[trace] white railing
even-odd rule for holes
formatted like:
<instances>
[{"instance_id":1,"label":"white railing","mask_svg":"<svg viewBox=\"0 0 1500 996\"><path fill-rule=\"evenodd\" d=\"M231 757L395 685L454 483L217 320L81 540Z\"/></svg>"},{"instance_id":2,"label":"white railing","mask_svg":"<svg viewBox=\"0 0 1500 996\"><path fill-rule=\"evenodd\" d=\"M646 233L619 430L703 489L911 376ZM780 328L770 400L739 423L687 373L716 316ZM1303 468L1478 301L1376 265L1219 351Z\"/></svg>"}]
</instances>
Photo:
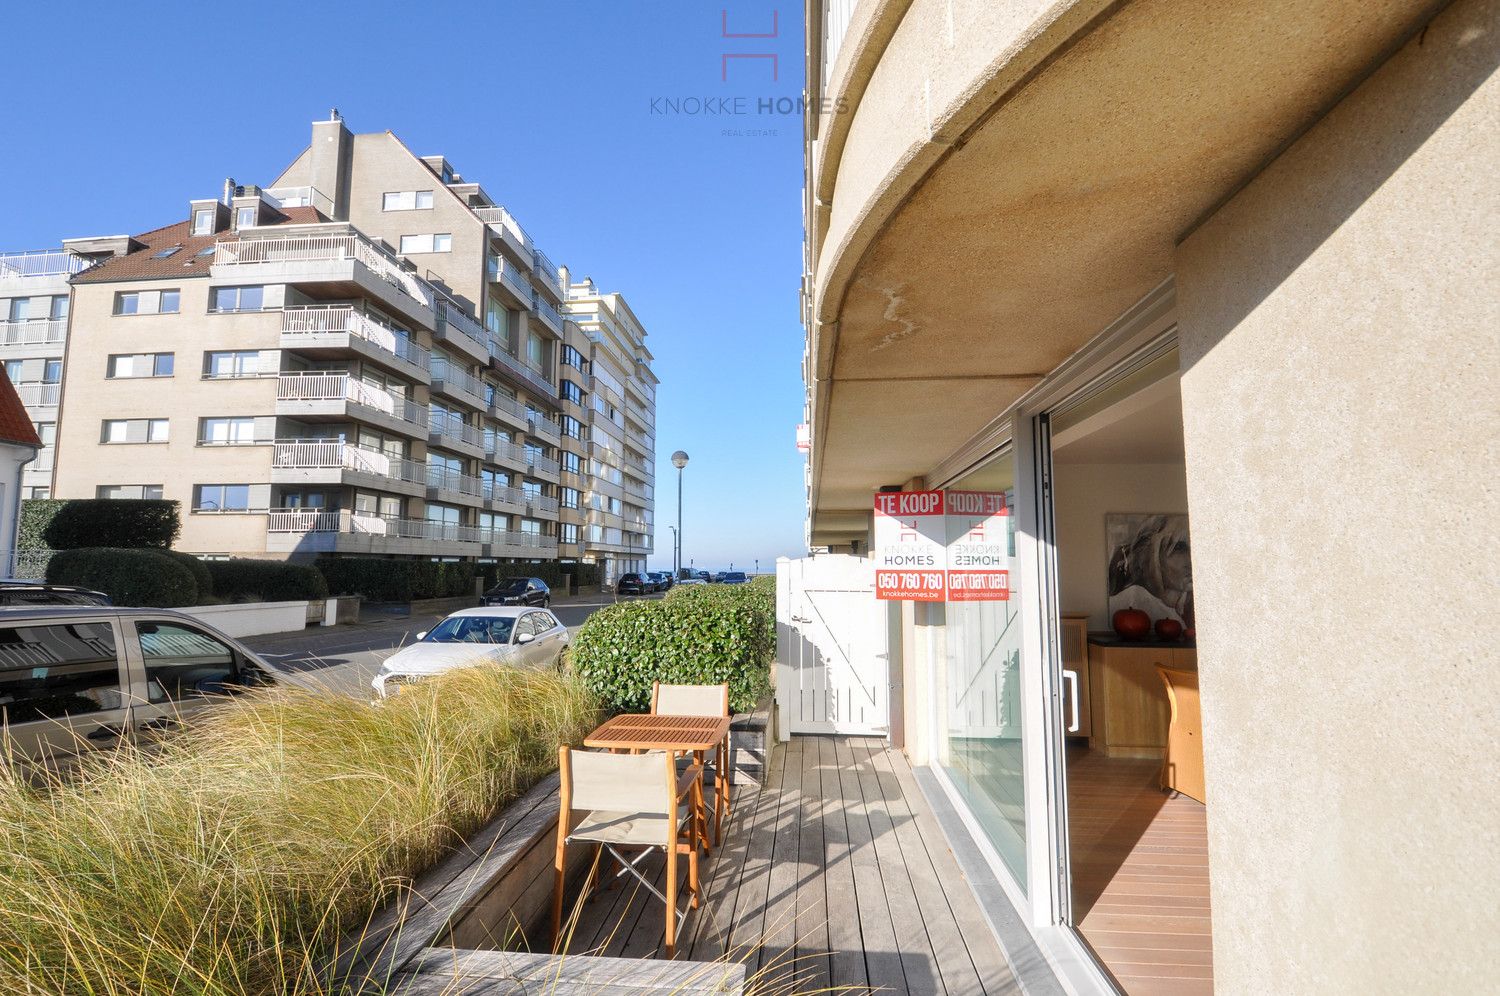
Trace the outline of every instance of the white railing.
<instances>
[{"instance_id":1,"label":"white railing","mask_svg":"<svg viewBox=\"0 0 1500 996\"><path fill-rule=\"evenodd\" d=\"M542 473L552 475L558 474L560 470L560 465L557 460L542 456L532 456L528 464L538 473Z\"/></svg>"},{"instance_id":2,"label":"white railing","mask_svg":"<svg viewBox=\"0 0 1500 996\"><path fill-rule=\"evenodd\" d=\"M563 319L560 312L533 290L532 304L534 309L543 321L560 333L563 326Z\"/></svg>"},{"instance_id":3,"label":"white railing","mask_svg":"<svg viewBox=\"0 0 1500 996\"><path fill-rule=\"evenodd\" d=\"M262 199L279 208L306 206L312 206L330 219L335 215L335 205L331 198L318 189L309 185L303 186L288 186L264 189L260 192Z\"/></svg>"},{"instance_id":4,"label":"white railing","mask_svg":"<svg viewBox=\"0 0 1500 996\"><path fill-rule=\"evenodd\" d=\"M544 372L533 367L502 349L497 347L491 350L491 357L507 371L521 379L526 386L537 390L549 397L555 393L556 387L546 376Z\"/></svg>"},{"instance_id":5,"label":"white railing","mask_svg":"<svg viewBox=\"0 0 1500 996\"><path fill-rule=\"evenodd\" d=\"M292 509L271 509L268 513L268 531L275 533L307 533L314 532L377 536L392 538L472 543L480 542L478 527L457 524L344 511L333 511L296 508Z\"/></svg>"},{"instance_id":6,"label":"white railing","mask_svg":"<svg viewBox=\"0 0 1500 996\"><path fill-rule=\"evenodd\" d=\"M458 471L434 464L427 464L427 487L445 490L467 495L480 496L483 492L482 481L477 477L463 474Z\"/></svg>"},{"instance_id":7,"label":"white railing","mask_svg":"<svg viewBox=\"0 0 1500 996\"><path fill-rule=\"evenodd\" d=\"M444 326L456 331L482 348L487 349L491 337L483 325L465 312L459 305L447 298L440 298L439 318Z\"/></svg>"},{"instance_id":8,"label":"white railing","mask_svg":"<svg viewBox=\"0 0 1500 996\"><path fill-rule=\"evenodd\" d=\"M283 533L340 532L341 513L337 511L303 508L268 509L268 532Z\"/></svg>"},{"instance_id":9,"label":"white railing","mask_svg":"<svg viewBox=\"0 0 1500 996\"><path fill-rule=\"evenodd\" d=\"M282 328L284 334L316 337L348 334L363 339L385 352L425 369L430 368L430 354L427 349L413 342L408 334L392 329L349 305L332 306L292 306L284 309Z\"/></svg>"},{"instance_id":10,"label":"white railing","mask_svg":"<svg viewBox=\"0 0 1500 996\"><path fill-rule=\"evenodd\" d=\"M275 441L273 445L273 469L342 469L410 482L423 482L426 475L426 463L394 457L379 451L362 448L338 439L288 439Z\"/></svg>"},{"instance_id":11,"label":"white railing","mask_svg":"<svg viewBox=\"0 0 1500 996\"><path fill-rule=\"evenodd\" d=\"M483 405L484 389L482 381L465 371L457 367L441 356L437 356L432 359L431 368L434 389L445 388L465 393Z\"/></svg>"},{"instance_id":12,"label":"white railing","mask_svg":"<svg viewBox=\"0 0 1500 996\"><path fill-rule=\"evenodd\" d=\"M348 259L357 260L390 285L426 307L433 307L434 295L429 285L404 269L393 255L358 234L310 234L288 236L244 238L216 243L213 264L217 266L253 264L338 261Z\"/></svg>"},{"instance_id":13,"label":"white railing","mask_svg":"<svg viewBox=\"0 0 1500 996\"><path fill-rule=\"evenodd\" d=\"M46 319L44 320L10 321L0 321L0 345L28 345L59 344L65 341L68 322L64 319Z\"/></svg>"},{"instance_id":14,"label":"white railing","mask_svg":"<svg viewBox=\"0 0 1500 996\"><path fill-rule=\"evenodd\" d=\"M57 406L60 396L60 384L43 382L23 382L15 385L24 407L38 407Z\"/></svg>"},{"instance_id":15,"label":"white railing","mask_svg":"<svg viewBox=\"0 0 1500 996\"><path fill-rule=\"evenodd\" d=\"M482 496L487 502L500 503L521 507L525 505L526 500L524 492L517 487L485 483L482 489Z\"/></svg>"},{"instance_id":16,"label":"white railing","mask_svg":"<svg viewBox=\"0 0 1500 996\"><path fill-rule=\"evenodd\" d=\"M526 414L531 432L555 443L561 440L561 428L558 422L543 414L534 410L528 410Z\"/></svg>"},{"instance_id":17,"label":"white railing","mask_svg":"<svg viewBox=\"0 0 1500 996\"><path fill-rule=\"evenodd\" d=\"M62 276L75 274L89 267L91 263L89 259L61 250L36 250L7 253L0 253L0 279L27 277Z\"/></svg>"},{"instance_id":18,"label":"white railing","mask_svg":"<svg viewBox=\"0 0 1500 996\"><path fill-rule=\"evenodd\" d=\"M543 280L561 298L564 293L559 270L546 254L537 248L534 252L534 260L536 272Z\"/></svg>"},{"instance_id":19,"label":"white railing","mask_svg":"<svg viewBox=\"0 0 1500 996\"><path fill-rule=\"evenodd\" d=\"M523 446L515 443L502 441L496 437L487 440L486 450L495 461L507 460L520 465L529 465L528 455Z\"/></svg>"},{"instance_id":20,"label":"white railing","mask_svg":"<svg viewBox=\"0 0 1500 996\"><path fill-rule=\"evenodd\" d=\"M524 422L528 421L530 417L526 406L519 401L496 391L491 399L490 408L494 411L507 413L518 420Z\"/></svg>"},{"instance_id":21,"label":"white railing","mask_svg":"<svg viewBox=\"0 0 1500 996\"><path fill-rule=\"evenodd\" d=\"M488 544L521 547L542 550L555 550L557 546L556 537L542 534L520 531L510 531L490 530L482 532L481 541Z\"/></svg>"},{"instance_id":22,"label":"white railing","mask_svg":"<svg viewBox=\"0 0 1500 996\"><path fill-rule=\"evenodd\" d=\"M428 420L426 407L367 384L342 371L279 374L277 401L345 401L363 406L418 426L426 426Z\"/></svg>"},{"instance_id":23,"label":"white railing","mask_svg":"<svg viewBox=\"0 0 1500 996\"><path fill-rule=\"evenodd\" d=\"M431 421L429 425L430 433L440 436L445 436L452 440L458 440L464 443L482 448L486 444L482 430L459 420L448 418L438 418Z\"/></svg>"},{"instance_id":24,"label":"white railing","mask_svg":"<svg viewBox=\"0 0 1500 996\"><path fill-rule=\"evenodd\" d=\"M531 241L524 229L509 211L502 206L474 208L475 213L487 224L504 234L508 234L526 251L531 251Z\"/></svg>"},{"instance_id":25,"label":"white railing","mask_svg":"<svg viewBox=\"0 0 1500 996\"><path fill-rule=\"evenodd\" d=\"M559 510L559 504L558 499L549 496L541 495L528 498L528 503L535 511L550 514L556 514Z\"/></svg>"}]
</instances>

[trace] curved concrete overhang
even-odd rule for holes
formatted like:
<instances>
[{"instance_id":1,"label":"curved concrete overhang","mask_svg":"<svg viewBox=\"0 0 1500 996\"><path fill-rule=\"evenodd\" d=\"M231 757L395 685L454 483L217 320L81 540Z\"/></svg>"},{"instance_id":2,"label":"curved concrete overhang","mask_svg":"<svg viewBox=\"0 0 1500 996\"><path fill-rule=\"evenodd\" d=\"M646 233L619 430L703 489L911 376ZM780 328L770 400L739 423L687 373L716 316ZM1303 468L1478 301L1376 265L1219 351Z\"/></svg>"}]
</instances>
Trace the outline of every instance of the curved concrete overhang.
<instances>
[{"instance_id":1,"label":"curved concrete overhang","mask_svg":"<svg viewBox=\"0 0 1500 996\"><path fill-rule=\"evenodd\" d=\"M873 61L845 45L832 78L834 86L859 87L859 99L821 123L811 240L815 250L810 357L814 429L811 504L813 545L865 537L851 526L878 487L923 475L1173 271L1175 245L1445 5L1391 0L1260 0L1252 4L1204 0L997 4L966 0L913 0ZM882 32L866 26L860 44L879 42Z\"/></svg>"}]
</instances>

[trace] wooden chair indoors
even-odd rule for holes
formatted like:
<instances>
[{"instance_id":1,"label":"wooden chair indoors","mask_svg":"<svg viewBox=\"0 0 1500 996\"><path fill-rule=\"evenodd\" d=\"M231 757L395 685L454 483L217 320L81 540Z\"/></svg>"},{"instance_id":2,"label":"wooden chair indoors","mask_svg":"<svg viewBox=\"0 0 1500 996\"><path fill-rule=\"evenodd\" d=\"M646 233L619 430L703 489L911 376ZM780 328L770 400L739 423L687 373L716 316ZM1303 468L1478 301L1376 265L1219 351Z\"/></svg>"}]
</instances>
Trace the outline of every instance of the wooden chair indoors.
<instances>
[{"instance_id":1,"label":"wooden chair indoors","mask_svg":"<svg viewBox=\"0 0 1500 996\"><path fill-rule=\"evenodd\" d=\"M694 763L682 770L670 752L658 751L634 754L585 752L563 745L559 752L561 779L553 912L552 947L556 953L561 933L568 844L595 844L595 860L584 889L584 897L597 887L606 851L620 866L614 877L630 874L666 905L665 950L668 959L674 956L677 929L688 910L678 911L679 855L688 855L688 884L691 908L700 907L699 849L703 844L705 821L701 766ZM666 869L665 895L640 870L641 862L657 847L665 851ZM639 851L633 858L626 858L624 851Z\"/></svg>"},{"instance_id":2,"label":"wooden chair indoors","mask_svg":"<svg viewBox=\"0 0 1500 996\"><path fill-rule=\"evenodd\" d=\"M730 716L728 685L682 685L653 682L652 714L672 716ZM705 766L705 778L711 772L713 779L713 846L720 846L724 820L731 812L732 759L729 749L728 736L718 747L712 760L698 759Z\"/></svg>"},{"instance_id":3,"label":"wooden chair indoors","mask_svg":"<svg viewBox=\"0 0 1500 996\"><path fill-rule=\"evenodd\" d=\"M1201 803L1206 801L1198 672L1171 668L1156 665L1156 669L1164 683L1170 707L1170 716L1167 742L1160 779L1161 788L1174 790Z\"/></svg>"}]
</instances>

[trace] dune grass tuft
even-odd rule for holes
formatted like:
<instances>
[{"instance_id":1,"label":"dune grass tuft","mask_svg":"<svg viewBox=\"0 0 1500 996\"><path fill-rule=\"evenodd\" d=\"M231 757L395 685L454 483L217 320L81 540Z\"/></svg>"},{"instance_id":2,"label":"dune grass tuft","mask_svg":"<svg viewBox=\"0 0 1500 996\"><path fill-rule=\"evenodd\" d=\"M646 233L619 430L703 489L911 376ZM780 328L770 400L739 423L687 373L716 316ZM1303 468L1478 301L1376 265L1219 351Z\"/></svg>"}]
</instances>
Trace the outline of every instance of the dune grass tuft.
<instances>
[{"instance_id":1,"label":"dune grass tuft","mask_svg":"<svg viewBox=\"0 0 1500 996\"><path fill-rule=\"evenodd\" d=\"M129 748L92 758L73 778L33 786L0 764L0 993L53 996L320 994L322 959L338 936L361 927L378 904L555 766L558 743L576 741L597 720L597 704L573 679L556 673L496 667L464 669L424 682L378 708L350 699L281 686L224 703L190 729L149 748Z\"/></svg>"}]
</instances>

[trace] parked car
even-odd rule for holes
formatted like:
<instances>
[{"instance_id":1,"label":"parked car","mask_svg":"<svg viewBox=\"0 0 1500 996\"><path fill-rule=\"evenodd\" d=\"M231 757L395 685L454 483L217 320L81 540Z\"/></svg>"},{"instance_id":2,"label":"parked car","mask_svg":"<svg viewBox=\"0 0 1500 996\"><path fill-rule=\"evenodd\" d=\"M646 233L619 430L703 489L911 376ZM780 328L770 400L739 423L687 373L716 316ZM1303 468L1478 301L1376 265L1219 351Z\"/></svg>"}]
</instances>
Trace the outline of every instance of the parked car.
<instances>
[{"instance_id":1,"label":"parked car","mask_svg":"<svg viewBox=\"0 0 1500 996\"><path fill-rule=\"evenodd\" d=\"M727 584L741 584L748 583L749 579L744 572L733 571L725 572L719 579L720 583Z\"/></svg>"},{"instance_id":2,"label":"parked car","mask_svg":"<svg viewBox=\"0 0 1500 996\"><path fill-rule=\"evenodd\" d=\"M0 608L18 606L45 605L82 605L107 606L112 604L110 597L102 592L80 587L50 584L45 582L7 579L0 581Z\"/></svg>"},{"instance_id":3,"label":"parked car","mask_svg":"<svg viewBox=\"0 0 1500 996\"><path fill-rule=\"evenodd\" d=\"M22 765L68 769L87 750L110 747L173 727L225 695L277 682L278 672L239 642L190 616L168 610L91 605L7 607L0 615L0 730Z\"/></svg>"},{"instance_id":4,"label":"parked car","mask_svg":"<svg viewBox=\"0 0 1500 996\"><path fill-rule=\"evenodd\" d=\"M647 576L637 573L624 573L619 579L616 590L618 595L643 595L652 593L656 590L654 582Z\"/></svg>"},{"instance_id":5,"label":"parked car","mask_svg":"<svg viewBox=\"0 0 1500 996\"><path fill-rule=\"evenodd\" d=\"M447 671L489 663L503 663L540 668L555 666L571 640L567 630L550 611L523 606L493 606L462 610L449 615L431 629L418 634L416 640L387 659L371 682L377 699L399 693L402 687Z\"/></svg>"},{"instance_id":6,"label":"parked car","mask_svg":"<svg viewBox=\"0 0 1500 996\"><path fill-rule=\"evenodd\" d=\"M680 586L705 586L709 583L702 578L694 577L682 579L676 583Z\"/></svg>"},{"instance_id":7,"label":"parked car","mask_svg":"<svg viewBox=\"0 0 1500 996\"><path fill-rule=\"evenodd\" d=\"M713 579L709 572L705 570L696 571L696 577L706 584L711 582Z\"/></svg>"},{"instance_id":8,"label":"parked car","mask_svg":"<svg viewBox=\"0 0 1500 996\"><path fill-rule=\"evenodd\" d=\"M507 577L500 580L482 595L482 604L486 606L505 605L520 605L546 607L550 605L550 587L540 579L528 577Z\"/></svg>"},{"instance_id":9,"label":"parked car","mask_svg":"<svg viewBox=\"0 0 1500 996\"><path fill-rule=\"evenodd\" d=\"M656 572L651 572L649 576L656 582L658 591L670 591L675 582L670 572L660 571Z\"/></svg>"}]
</instances>

